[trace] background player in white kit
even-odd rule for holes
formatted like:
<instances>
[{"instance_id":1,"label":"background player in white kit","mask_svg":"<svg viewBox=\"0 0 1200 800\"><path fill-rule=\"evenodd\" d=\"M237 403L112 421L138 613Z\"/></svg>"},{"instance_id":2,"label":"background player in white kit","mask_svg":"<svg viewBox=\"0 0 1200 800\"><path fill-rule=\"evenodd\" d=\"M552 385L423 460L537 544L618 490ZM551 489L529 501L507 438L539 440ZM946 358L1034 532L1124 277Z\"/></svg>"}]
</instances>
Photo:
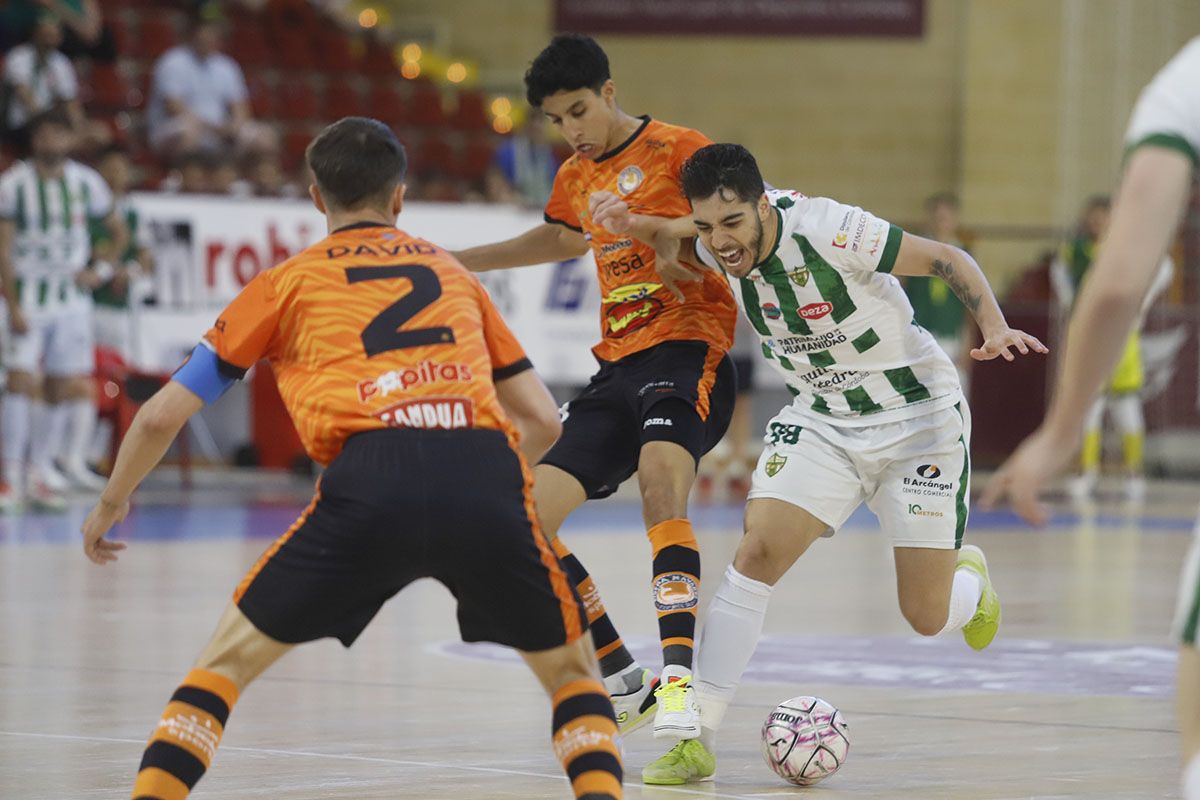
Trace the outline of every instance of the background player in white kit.
<instances>
[{"instance_id":1,"label":"background player in white kit","mask_svg":"<svg viewBox=\"0 0 1200 800\"><path fill-rule=\"evenodd\" d=\"M740 306L761 340L764 356L782 375L795 398L768 426L766 446L754 475L745 516L745 536L709 608L699 642L696 686L703 730L700 739L685 740L642 771L645 783L677 784L713 775L713 739L759 638L772 588L817 537L839 529L864 501L876 514L893 544L901 611L916 632L930 636L962 630L968 644L978 650L990 644L1000 624L1000 607L980 549L961 545L968 514L970 417L953 364L929 332L913 324L911 306L894 274L941 276L979 323L985 343L970 353L977 361L1047 350L1035 337L1009 328L981 270L968 254L956 247L912 235L858 208L789 191L767 191L753 156L740 145L720 144L699 149L682 168L682 186L693 207L693 217L663 231L687 236L692 222L700 240L683 244L683 259L725 272ZM625 208L616 201L603 204L598 215L627 222Z\"/></svg>"},{"instance_id":2,"label":"background player in white kit","mask_svg":"<svg viewBox=\"0 0 1200 800\"><path fill-rule=\"evenodd\" d=\"M982 500L986 506L1009 494L1016 511L1030 523L1045 524L1048 515L1037 501L1038 492L1068 465L1079 444L1086 412L1118 360L1150 290L1192 191L1193 174L1200 161L1200 37L1191 40L1151 81L1137 100L1126 134L1126 160L1107 235L1076 302L1061 371L1052 404L1041 427L1024 442L990 482ZM1185 800L1200 800L1200 654L1197 650L1197 629L1200 625L1200 525L1183 571L1174 630L1180 641L1177 700L1185 762L1183 789Z\"/></svg>"},{"instance_id":3,"label":"background player in white kit","mask_svg":"<svg viewBox=\"0 0 1200 800\"><path fill-rule=\"evenodd\" d=\"M124 223L114 212L111 192L95 170L67 158L75 139L68 117L52 110L30 122L31 159L19 162L0 176L0 278L7 306L9 331L5 337L4 358L8 371L8 390L1 415L4 477L9 487L0 494L0 508L11 508L25 496L33 506L54 509L64 506L59 493L66 482L51 465L69 428L74 453L82 453L89 444L97 416L90 379L94 369L94 338L91 291L108 277L88 265L92 258L89 222L102 219L109 231L113 251L123 252L128 237ZM89 489L97 480L80 460L64 464L69 478Z\"/></svg>"}]
</instances>

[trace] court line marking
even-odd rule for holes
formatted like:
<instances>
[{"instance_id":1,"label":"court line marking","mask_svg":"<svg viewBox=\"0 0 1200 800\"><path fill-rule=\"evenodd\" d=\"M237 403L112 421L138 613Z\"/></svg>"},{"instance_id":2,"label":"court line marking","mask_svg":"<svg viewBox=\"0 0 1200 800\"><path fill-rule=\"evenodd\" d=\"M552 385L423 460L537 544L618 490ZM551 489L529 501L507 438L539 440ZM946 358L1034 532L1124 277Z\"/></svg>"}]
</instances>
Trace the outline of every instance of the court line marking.
<instances>
[{"instance_id":1,"label":"court line marking","mask_svg":"<svg viewBox=\"0 0 1200 800\"><path fill-rule=\"evenodd\" d=\"M366 756L247 747L225 746L219 750L247 753L371 763L439 769L452 769L471 772L541 778L561 782L567 782L566 776L499 768L474 766L445 762L429 762ZM53 734L0 730L0 736L22 737L27 738L145 745L145 739ZM717 792L665 786L652 786L652 790L692 796L719 798L723 800L750 800L750 795L725 794ZM627 782L623 785L644 788L643 784Z\"/></svg>"}]
</instances>

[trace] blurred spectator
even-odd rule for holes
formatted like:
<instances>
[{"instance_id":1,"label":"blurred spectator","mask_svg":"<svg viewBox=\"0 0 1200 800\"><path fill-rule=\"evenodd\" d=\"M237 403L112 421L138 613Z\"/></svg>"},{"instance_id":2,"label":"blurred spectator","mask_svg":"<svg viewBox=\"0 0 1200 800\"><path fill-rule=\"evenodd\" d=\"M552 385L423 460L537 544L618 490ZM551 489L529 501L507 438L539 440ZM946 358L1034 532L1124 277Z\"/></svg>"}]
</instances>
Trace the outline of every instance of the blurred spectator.
<instances>
[{"instance_id":1,"label":"blurred spectator","mask_svg":"<svg viewBox=\"0 0 1200 800\"><path fill-rule=\"evenodd\" d=\"M560 161L548 141L545 117L535 109L527 118L521 130L508 138L497 150L493 164L486 177L487 198L493 202L510 203L532 208L543 208L549 198Z\"/></svg>"},{"instance_id":2,"label":"blurred spectator","mask_svg":"<svg viewBox=\"0 0 1200 800\"><path fill-rule=\"evenodd\" d=\"M413 199L430 202L445 202L452 203L461 202L462 198L459 188L450 176L439 170L432 168L427 168L418 175L409 192Z\"/></svg>"},{"instance_id":3,"label":"blurred spectator","mask_svg":"<svg viewBox=\"0 0 1200 800\"><path fill-rule=\"evenodd\" d=\"M264 152L253 155L247 165L245 176L250 188L250 194L259 197L280 197L292 199L303 196L303 190L294 183L286 181L279 155L274 152Z\"/></svg>"},{"instance_id":4,"label":"blurred spectator","mask_svg":"<svg viewBox=\"0 0 1200 800\"><path fill-rule=\"evenodd\" d=\"M970 362L969 353L972 341L969 320L961 303L941 278L934 277L906 277L904 287L914 310L914 321L929 331L958 368L965 389ZM960 237L960 207L958 199L952 192L940 192L927 199L925 209L927 216L924 234L929 238L967 250Z\"/></svg>"},{"instance_id":5,"label":"blurred spectator","mask_svg":"<svg viewBox=\"0 0 1200 800\"><path fill-rule=\"evenodd\" d=\"M209 193L212 189L212 173L213 161L210 155L200 151L192 150L181 153L175 157L170 172L159 187L165 193L175 193L196 194Z\"/></svg>"},{"instance_id":6,"label":"blurred spectator","mask_svg":"<svg viewBox=\"0 0 1200 800\"><path fill-rule=\"evenodd\" d=\"M21 146L27 139L25 129L30 120L39 114L61 108L67 112L77 134L83 130L83 112L78 97L79 89L77 76L71 63L57 48L63 39L59 18L47 11L38 17L30 42L17 46L10 51L4 61L4 92L8 97L5 125L6 137Z\"/></svg>"},{"instance_id":7,"label":"blurred spectator","mask_svg":"<svg viewBox=\"0 0 1200 800\"><path fill-rule=\"evenodd\" d=\"M96 0L9 0L0 4L0 51L24 41L30 37L42 13L49 12L57 16L65 26L62 51L70 57L85 56L104 61L112 61L115 57L115 47L112 35L103 25L100 6Z\"/></svg>"},{"instance_id":8,"label":"blurred spectator","mask_svg":"<svg viewBox=\"0 0 1200 800\"><path fill-rule=\"evenodd\" d=\"M237 153L273 147L277 138L271 127L252 120L247 88L242 71L234 60L219 51L224 25L219 9L214 4L204 4L190 19L187 43L167 51L155 65L147 117L150 144L153 149L167 156L190 150L216 151L232 146Z\"/></svg>"},{"instance_id":9,"label":"blurred spectator","mask_svg":"<svg viewBox=\"0 0 1200 800\"><path fill-rule=\"evenodd\" d=\"M245 196L249 194L248 187L241 179L235 160L227 155L217 153L211 155L209 168L208 191L215 194Z\"/></svg>"},{"instance_id":10,"label":"blurred spectator","mask_svg":"<svg viewBox=\"0 0 1200 800\"><path fill-rule=\"evenodd\" d=\"M94 291L93 296L98 305L113 307L126 307L137 298L149 294L153 260L152 253L147 244L146 232L140 224L139 216L129 196L132 180L132 165L128 152L120 146L110 146L97 157L96 168L112 191L115 211L125 221L129 234L128 244L123 253L111 253L113 272L110 279ZM92 223L92 237L94 246L102 252L111 242L107 227Z\"/></svg>"}]
</instances>

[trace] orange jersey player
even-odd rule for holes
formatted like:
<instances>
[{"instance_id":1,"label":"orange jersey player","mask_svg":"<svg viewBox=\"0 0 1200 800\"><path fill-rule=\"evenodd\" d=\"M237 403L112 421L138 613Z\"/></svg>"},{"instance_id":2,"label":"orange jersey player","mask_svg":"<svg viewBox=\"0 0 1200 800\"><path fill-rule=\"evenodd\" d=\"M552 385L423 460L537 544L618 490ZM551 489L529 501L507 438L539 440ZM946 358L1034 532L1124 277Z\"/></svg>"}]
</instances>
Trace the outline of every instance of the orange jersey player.
<instances>
[{"instance_id":1,"label":"orange jersey player","mask_svg":"<svg viewBox=\"0 0 1200 800\"><path fill-rule=\"evenodd\" d=\"M554 745L578 799L620 800L622 769L616 723L586 631L586 610L539 527L525 456L539 457L561 430L552 398L476 279L445 251L393 226L403 203L406 154L390 129L375 120L348 117L327 128L310 144L305 158L317 181L309 192L329 223L329 237L250 282L165 387L141 409L121 447L109 484L83 526L85 553L99 564L114 560L122 545L102 538L127 513L129 497L191 415L216 398L261 357L272 363L285 403L312 458L327 465L311 504L291 528L272 544L240 583L209 644L168 705L145 750L132 795L135 800L177 800L186 797L210 764L233 706L244 687L295 644L333 636L349 647L387 600L417 578L434 577L454 592L463 640L496 642L520 650L554 702Z\"/></svg>"},{"instance_id":2,"label":"orange jersey player","mask_svg":"<svg viewBox=\"0 0 1200 800\"><path fill-rule=\"evenodd\" d=\"M624 733L654 718L655 736L687 739L699 735L698 714L690 685L700 573L699 551L687 514L687 500L700 458L722 439L733 411L736 379L729 355L738 308L725 281L713 272L678 276L670 251L655 249L670 218L686 217L691 211L677 181L682 163L710 140L697 131L627 114L617 106L606 54L594 40L581 35L560 35L534 61L525 78L528 101L560 130L575 152L558 171L543 225L511 240L469 249L457 254L467 268L478 271L551 262L594 253L602 295L601 340L592 350L601 367L586 388L563 408L563 435L535 469L535 495L542 523L578 591L585 600L602 671ZM587 499L605 497L637 471L653 557L652 597L659 621L664 667L660 676L640 667L624 646L604 608L590 575L556 535L564 519ZM604 209L619 197L640 215L635 227L623 229L604 221Z\"/></svg>"}]
</instances>

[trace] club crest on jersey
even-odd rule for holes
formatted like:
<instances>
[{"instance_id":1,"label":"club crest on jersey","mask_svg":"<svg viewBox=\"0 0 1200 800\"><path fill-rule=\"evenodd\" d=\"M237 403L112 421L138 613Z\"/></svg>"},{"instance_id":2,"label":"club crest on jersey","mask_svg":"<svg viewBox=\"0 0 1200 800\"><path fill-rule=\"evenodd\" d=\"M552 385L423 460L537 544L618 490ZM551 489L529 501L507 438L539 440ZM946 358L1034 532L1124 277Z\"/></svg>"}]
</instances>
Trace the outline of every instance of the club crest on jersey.
<instances>
[{"instance_id":1,"label":"club crest on jersey","mask_svg":"<svg viewBox=\"0 0 1200 800\"><path fill-rule=\"evenodd\" d=\"M848 244L848 234L845 232L840 232L835 235L832 244L832 246L839 249L845 249Z\"/></svg>"},{"instance_id":2,"label":"club crest on jersey","mask_svg":"<svg viewBox=\"0 0 1200 800\"><path fill-rule=\"evenodd\" d=\"M642 184L644 177L642 170L636 166L628 166L619 173L617 184L618 191L623 195L628 194L634 191Z\"/></svg>"},{"instance_id":3,"label":"club crest on jersey","mask_svg":"<svg viewBox=\"0 0 1200 800\"><path fill-rule=\"evenodd\" d=\"M765 316L772 320L776 320L781 318L782 312L778 306L772 303L764 303L762 306L762 310Z\"/></svg>"},{"instance_id":4,"label":"club crest on jersey","mask_svg":"<svg viewBox=\"0 0 1200 800\"><path fill-rule=\"evenodd\" d=\"M772 454L768 459L765 465L765 471L768 477L773 477L783 469L787 461L787 457L776 454Z\"/></svg>"},{"instance_id":5,"label":"club crest on jersey","mask_svg":"<svg viewBox=\"0 0 1200 800\"><path fill-rule=\"evenodd\" d=\"M789 279L798 286L803 287L807 285L810 275L809 269L806 267L800 267L800 268L789 273L788 274Z\"/></svg>"}]
</instances>

